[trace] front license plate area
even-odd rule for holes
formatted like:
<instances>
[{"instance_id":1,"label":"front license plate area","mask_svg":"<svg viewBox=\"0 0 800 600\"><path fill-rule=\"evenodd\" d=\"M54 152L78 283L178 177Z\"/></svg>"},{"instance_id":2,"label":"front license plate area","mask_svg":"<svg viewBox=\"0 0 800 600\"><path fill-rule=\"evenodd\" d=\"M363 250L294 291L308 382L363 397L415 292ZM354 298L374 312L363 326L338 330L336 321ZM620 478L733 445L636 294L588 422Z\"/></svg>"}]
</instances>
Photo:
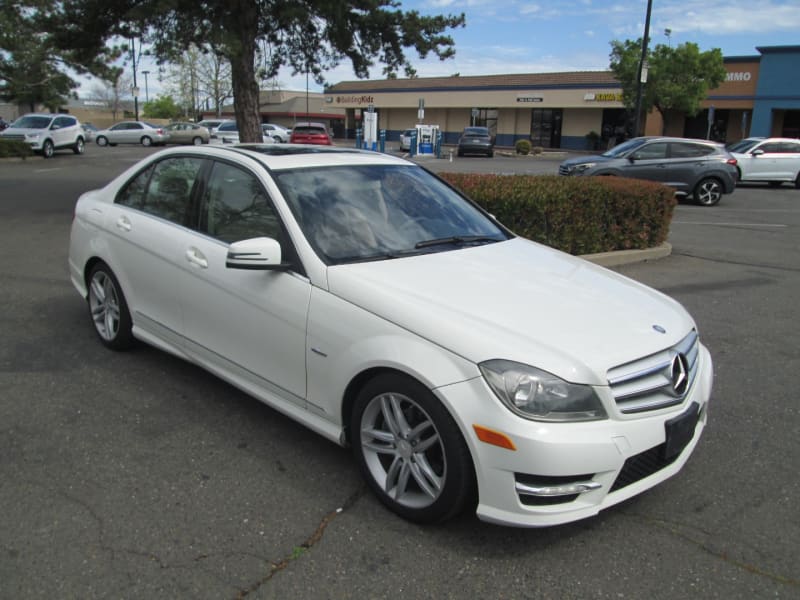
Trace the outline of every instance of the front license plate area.
<instances>
[{"instance_id":1,"label":"front license plate area","mask_svg":"<svg viewBox=\"0 0 800 600\"><path fill-rule=\"evenodd\" d=\"M694 436L695 430L699 417L699 405L696 403L692 403L688 410L682 414L665 422L666 440L664 445L663 454L664 459L671 459L678 455L688 444Z\"/></svg>"}]
</instances>

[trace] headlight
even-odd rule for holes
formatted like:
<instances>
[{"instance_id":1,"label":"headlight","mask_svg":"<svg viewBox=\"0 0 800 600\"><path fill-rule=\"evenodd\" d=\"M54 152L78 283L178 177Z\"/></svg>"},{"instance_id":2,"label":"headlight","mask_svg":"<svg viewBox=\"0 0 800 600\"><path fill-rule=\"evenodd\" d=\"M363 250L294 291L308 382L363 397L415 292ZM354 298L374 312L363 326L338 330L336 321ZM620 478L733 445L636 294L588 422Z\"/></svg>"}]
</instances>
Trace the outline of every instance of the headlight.
<instances>
[{"instance_id":1,"label":"headlight","mask_svg":"<svg viewBox=\"0 0 800 600\"><path fill-rule=\"evenodd\" d=\"M26 134L26 138L30 140L34 141L39 139L41 135L40 133L28 133L30 134Z\"/></svg>"},{"instance_id":2,"label":"headlight","mask_svg":"<svg viewBox=\"0 0 800 600\"><path fill-rule=\"evenodd\" d=\"M560 422L589 421L607 418L605 409L591 386L569 383L551 374L528 365L497 359L487 361L478 365L485 379L499 399L518 415L534 420Z\"/></svg>"},{"instance_id":3,"label":"headlight","mask_svg":"<svg viewBox=\"0 0 800 600\"><path fill-rule=\"evenodd\" d=\"M596 163L591 162L589 163L584 163L577 165L573 166L570 170L571 174L579 175L588 170L594 167Z\"/></svg>"}]
</instances>

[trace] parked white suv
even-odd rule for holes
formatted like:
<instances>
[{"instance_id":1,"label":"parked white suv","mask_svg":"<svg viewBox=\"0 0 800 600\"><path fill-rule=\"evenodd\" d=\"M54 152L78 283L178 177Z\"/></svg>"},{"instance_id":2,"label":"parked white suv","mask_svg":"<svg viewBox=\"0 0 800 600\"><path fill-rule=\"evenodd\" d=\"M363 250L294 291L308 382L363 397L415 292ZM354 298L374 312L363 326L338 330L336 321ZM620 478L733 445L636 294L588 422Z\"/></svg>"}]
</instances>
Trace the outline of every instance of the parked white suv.
<instances>
[{"instance_id":1,"label":"parked white suv","mask_svg":"<svg viewBox=\"0 0 800 600\"><path fill-rule=\"evenodd\" d=\"M52 157L55 150L69 148L76 154L82 154L84 150L85 133L76 117L70 115L58 114L32 113L19 118L0 134L1 139L24 141L29 144L34 152L42 154L46 158Z\"/></svg>"},{"instance_id":2,"label":"parked white suv","mask_svg":"<svg viewBox=\"0 0 800 600\"><path fill-rule=\"evenodd\" d=\"M788 138L769 138L754 137L744 139L728 146L728 151L736 158L739 171L739 181L767 182L774 187L778 187L784 182L794 183L795 187L800 188L800 140Z\"/></svg>"}]
</instances>

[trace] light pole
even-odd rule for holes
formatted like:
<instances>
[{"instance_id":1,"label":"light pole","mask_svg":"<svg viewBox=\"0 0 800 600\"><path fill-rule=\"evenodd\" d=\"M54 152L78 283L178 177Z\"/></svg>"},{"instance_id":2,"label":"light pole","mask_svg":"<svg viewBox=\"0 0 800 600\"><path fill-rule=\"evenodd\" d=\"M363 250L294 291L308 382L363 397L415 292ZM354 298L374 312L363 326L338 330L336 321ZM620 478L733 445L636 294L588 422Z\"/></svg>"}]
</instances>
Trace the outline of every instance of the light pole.
<instances>
[{"instance_id":1,"label":"light pole","mask_svg":"<svg viewBox=\"0 0 800 600\"><path fill-rule=\"evenodd\" d=\"M642 51L637 74L638 83L635 120L635 127L633 133L634 138L640 135L640 131L642 103L643 88L647 77L647 65L646 60L647 56L650 21L652 9L652 0L648 0L647 7L644 36L642 44Z\"/></svg>"},{"instance_id":2,"label":"light pole","mask_svg":"<svg viewBox=\"0 0 800 600\"><path fill-rule=\"evenodd\" d=\"M145 84L146 102L149 102L149 97L148 80L148 76L150 72L151 71L145 70L141 72L144 75L145 79Z\"/></svg>"}]
</instances>

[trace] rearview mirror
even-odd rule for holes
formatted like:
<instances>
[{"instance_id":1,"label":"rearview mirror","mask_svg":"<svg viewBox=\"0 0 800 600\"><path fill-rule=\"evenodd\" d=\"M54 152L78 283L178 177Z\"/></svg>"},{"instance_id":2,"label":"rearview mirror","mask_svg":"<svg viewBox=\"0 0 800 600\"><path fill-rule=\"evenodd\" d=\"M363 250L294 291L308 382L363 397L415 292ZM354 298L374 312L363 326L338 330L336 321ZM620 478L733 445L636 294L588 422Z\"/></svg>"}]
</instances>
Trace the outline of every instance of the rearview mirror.
<instances>
[{"instance_id":1,"label":"rearview mirror","mask_svg":"<svg viewBox=\"0 0 800 600\"><path fill-rule=\"evenodd\" d=\"M226 268L252 270L285 270L290 266L281 262L282 254L279 242L275 239L264 237L260 237L240 241L230 244L226 258Z\"/></svg>"}]
</instances>

